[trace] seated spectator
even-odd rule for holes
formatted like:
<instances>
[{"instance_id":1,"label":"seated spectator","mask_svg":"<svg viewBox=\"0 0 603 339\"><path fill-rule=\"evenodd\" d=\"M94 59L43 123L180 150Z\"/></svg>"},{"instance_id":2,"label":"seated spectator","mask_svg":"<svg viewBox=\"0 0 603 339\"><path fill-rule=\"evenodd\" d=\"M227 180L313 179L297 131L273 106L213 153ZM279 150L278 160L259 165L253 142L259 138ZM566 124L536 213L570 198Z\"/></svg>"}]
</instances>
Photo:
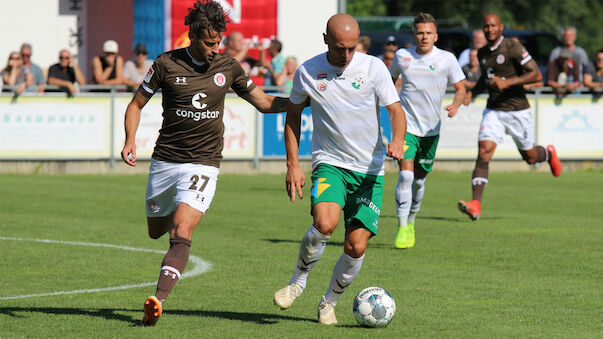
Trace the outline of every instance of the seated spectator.
<instances>
[{"instance_id":1,"label":"seated spectator","mask_svg":"<svg viewBox=\"0 0 603 339\"><path fill-rule=\"evenodd\" d=\"M153 61L147 59L148 53L147 49L145 45L140 43L135 46L134 51L134 61L130 60L126 61L124 68L123 76L124 84L128 86L132 90L137 90L153 63Z\"/></svg>"},{"instance_id":2,"label":"seated spectator","mask_svg":"<svg viewBox=\"0 0 603 339\"><path fill-rule=\"evenodd\" d=\"M71 53L66 49L64 49L59 52L59 62L51 66L48 71L48 85L55 85L63 87L63 90L72 95L77 92L76 82L80 85L85 84L85 78L75 59L72 58Z\"/></svg>"},{"instance_id":3,"label":"seated spectator","mask_svg":"<svg viewBox=\"0 0 603 339\"><path fill-rule=\"evenodd\" d=\"M297 59L293 56L289 56L285 59L284 70L276 77L275 82L276 86L282 87L284 88L283 92L289 94L292 88L294 75L296 71L298 66Z\"/></svg>"},{"instance_id":4,"label":"seated spectator","mask_svg":"<svg viewBox=\"0 0 603 339\"><path fill-rule=\"evenodd\" d=\"M469 54L469 64L462 66L462 69L466 77L465 83L466 89L471 89L475 86L481 75L481 71L477 55L478 49L472 49Z\"/></svg>"},{"instance_id":5,"label":"seated spectator","mask_svg":"<svg viewBox=\"0 0 603 339\"><path fill-rule=\"evenodd\" d=\"M268 50L268 55L272 58L268 61L265 56L266 52L264 48L259 44L260 54L260 64L267 69L266 70L264 86L270 86L276 84L276 79L284 71L283 68L285 63L285 59L281 53L282 47L282 43L278 40L271 40Z\"/></svg>"},{"instance_id":6,"label":"seated spectator","mask_svg":"<svg viewBox=\"0 0 603 339\"><path fill-rule=\"evenodd\" d=\"M33 83L38 87L37 90L39 92L44 92L44 86L46 82L42 69L31 61L32 53L32 49L31 44L25 43L21 45L20 51L23 61L24 67L28 68L32 74L33 78Z\"/></svg>"},{"instance_id":7,"label":"seated spectator","mask_svg":"<svg viewBox=\"0 0 603 339\"><path fill-rule=\"evenodd\" d=\"M10 52L6 67L0 72L3 82L5 86L17 86L17 89L15 91L15 95L20 95L29 86L33 85L33 76L28 68L23 66L23 60L20 52Z\"/></svg>"},{"instance_id":8,"label":"seated spectator","mask_svg":"<svg viewBox=\"0 0 603 339\"><path fill-rule=\"evenodd\" d=\"M369 37L367 36L361 36L358 38L358 42L355 50L363 53L367 54L370 47L371 41Z\"/></svg>"},{"instance_id":9,"label":"seated spectator","mask_svg":"<svg viewBox=\"0 0 603 339\"><path fill-rule=\"evenodd\" d=\"M124 62L122 57L118 55L118 45L116 41L112 40L107 40L103 45L104 56L96 56L92 59L93 79L93 83L105 85L118 85L123 83L123 72Z\"/></svg>"},{"instance_id":10,"label":"seated spectator","mask_svg":"<svg viewBox=\"0 0 603 339\"><path fill-rule=\"evenodd\" d=\"M579 67L571 58L573 53L568 49L563 49L560 53L559 58L549 63L547 69L547 85L553 87L555 94L559 97L571 92L580 85L579 78Z\"/></svg>"},{"instance_id":11,"label":"seated spectator","mask_svg":"<svg viewBox=\"0 0 603 339\"><path fill-rule=\"evenodd\" d=\"M584 85L592 89L599 88L603 88L603 49L599 49L595 54L595 58L593 62L589 64L584 73Z\"/></svg>"},{"instance_id":12,"label":"seated spectator","mask_svg":"<svg viewBox=\"0 0 603 339\"><path fill-rule=\"evenodd\" d=\"M459 54L458 61L459 65L462 67L470 63L470 53L472 49L478 50L484 46L485 46L487 42L484 33L482 29L477 29L472 32L472 42L470 47L464 50Z\"/></svg>"},{"instance_id":13,"label":"seated spectator","mask_svg":"<svg viewBox=\"0 0 603 339\"><path fill-rule=\"evenodd\" d=\"M577 32L575 27L565 27L562 36L563 46L559 46L554 48L551 52L549 58L549 63L558 59L560 56L561 51L565 48L570 50L571 54L571 58L576 65L580 73L580 81L582 81L582 74L584 70L589 64L588 57L585 51L582 47L575 45L576 38Z\"/></svg>"}]
</instances>

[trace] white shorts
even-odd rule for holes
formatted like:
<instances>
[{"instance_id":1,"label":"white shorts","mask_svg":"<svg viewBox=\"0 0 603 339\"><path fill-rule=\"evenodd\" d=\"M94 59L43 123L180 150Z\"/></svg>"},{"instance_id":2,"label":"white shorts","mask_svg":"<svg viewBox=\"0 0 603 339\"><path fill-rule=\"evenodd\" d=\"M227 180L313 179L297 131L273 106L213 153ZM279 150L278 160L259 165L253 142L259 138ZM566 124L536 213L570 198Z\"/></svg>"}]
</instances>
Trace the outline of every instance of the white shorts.
<instances>
[{"instance_id":1,"label":"white shorts","mask_svg":"<svg viewBox=\"0 0 603 339\"><path fill-rule=\"evenodd\" d=\"M487 140L493 141L498 144L502 143L504 134L510 135L513 139L519 150L528 150L534 147L535 141L533 127L532 114L530 108L518 111L506 111L492 110L487 108L484 110L478 137L478 141Z\"/></svg>"},{"instance_id":2,"label":"white shorts","mask_svg":"<svg viewBox=\"0 0 603 339\"><path fill-rule=\"evenodd\" d=\"M146 213L148 217L159 217L166 216L175 211L179 203L185 203L203 213L209 208L214 196L219 172L218 168L199 164L183 163L173 163L161 161L152 158L146 193Z\"/></svg>"}]
</instances>

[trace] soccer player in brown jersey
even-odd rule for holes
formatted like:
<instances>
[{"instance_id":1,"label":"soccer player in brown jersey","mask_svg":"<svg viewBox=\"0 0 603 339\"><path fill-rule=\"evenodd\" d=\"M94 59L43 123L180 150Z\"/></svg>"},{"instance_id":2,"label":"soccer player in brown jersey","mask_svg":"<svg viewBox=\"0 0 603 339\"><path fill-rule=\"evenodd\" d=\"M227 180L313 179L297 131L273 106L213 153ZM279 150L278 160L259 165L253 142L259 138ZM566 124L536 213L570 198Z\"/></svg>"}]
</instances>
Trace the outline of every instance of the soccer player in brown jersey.
<instances>
[{"instance_id":1,"label":"soccer player in brown jersey","mask_svg":"<svg viewBox=\"0 0 603 339\"><path fill-rule=\"evenodd\" d=\"M537 64L521 44L513 40L502 37L503 25L499 17L494 14L489 14L484 17L483 28L488 44L478 51L482 74L475 87L467 93L464 104L469 105L472 96L487 88L489 96L482 120L478 137L478 155L472 177L473 200L467 202L462 200L458 202L458 208L473 220L479 219L481 215L481 202L483 193L488 180L488 174L489 162L493 155L497 145L501 142L504 133L509 134L514 140L523 159L529 164L548 161L553 175L557 178L561 173L562 165L556 153L554 146L550 145L545 148L535 144L533 128L532 116L523 85L540 81L542 77Z\"/></svg>"},{"instance_id":2,"label":"soccer player in brown jersey","mask_svg":"<svg viewBox=\"0 0 603 339\"><path fill-rule=\"evenodd\" d=\"M209 0L198 0L188 11L184 24L189 26L190 47L165 52L157 58L126 110L125 117L125 128L126 140L121 154L124 161L131 166L136 166L136 151L135 136L140 120L141 110L156 91L162 89L163 121L152 157L146 195L146 206L148 233L151 238L156 239L169 232L170 238L170 247L163 259L155 295L148 297L144 304L143 326L154 326L161 314L164 301L180 277L188 261L193 231L210 205L214 194L222 156L224 127L223 120L225 94L231 89L263 113L285 111L288 99L267 95L248 78L238 62L231 57L219 54L218 47L226 27L226 18L220 3Z\"/></svg>"}]
</instances>

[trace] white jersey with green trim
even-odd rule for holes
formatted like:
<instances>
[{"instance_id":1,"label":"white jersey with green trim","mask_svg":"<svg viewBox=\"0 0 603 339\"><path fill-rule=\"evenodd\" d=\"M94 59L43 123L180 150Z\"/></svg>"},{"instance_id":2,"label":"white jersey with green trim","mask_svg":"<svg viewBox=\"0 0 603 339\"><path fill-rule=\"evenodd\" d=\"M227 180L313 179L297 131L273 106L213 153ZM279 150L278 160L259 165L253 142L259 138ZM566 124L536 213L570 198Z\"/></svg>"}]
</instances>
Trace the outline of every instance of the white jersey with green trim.
<instances>
[{"instance_id":1,"label":"white jersey with green trim","mask_svg":"<svg viewBox=\"0 0 603 339\"><path fill-rule=\"evenodd\" d=\"M314 169L320 162L362 173L377 175L384 175L384 153L381 136L379 103L386 107L400 100L386 66L382 61L372 56L357 52L353 56L352 61L344 68L332 66L327 60L326 53L315 56L302 64L295 73L290 99L295 104L303 103L309 97L312 110L313 133L312 138L312 165Z\"/></svg>"},{"instance_id":2,"label":"white jersey with green trim","mask_svg":"<svg viewBox=\"0 0 603 339\"><path fill-rule=\"evenodd\" d=\"M402 78L402 88L400 94L401 104L406 113L407 127L407 132L420 137L438 135L440 130L441 121L442 103L448 83L453 84L465 79L464 74L456 59L452 53L434 47L429 54L421 55L416 52L416 46L398 50L389 69L392 77L397 78L400 74Z\"/></svg>"}]
</instances>

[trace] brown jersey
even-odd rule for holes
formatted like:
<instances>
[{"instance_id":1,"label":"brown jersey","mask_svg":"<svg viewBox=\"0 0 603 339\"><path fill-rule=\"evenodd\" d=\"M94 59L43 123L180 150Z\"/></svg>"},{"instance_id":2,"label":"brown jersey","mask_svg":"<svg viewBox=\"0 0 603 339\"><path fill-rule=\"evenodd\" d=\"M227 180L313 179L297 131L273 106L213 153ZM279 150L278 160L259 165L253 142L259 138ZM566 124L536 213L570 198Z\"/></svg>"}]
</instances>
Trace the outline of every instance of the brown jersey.
<instances>
[{"instance_id":1,"label":"brown jersey","mask_svg":"<svg viewBox=\"0 0 603 339\"><path fill-rule=\"evenodd\" d=\"M174 50L161 54L154 62L138 91L143 97L150 98L157 90L162 89L163 121L152 157L159 160L177 163L193 163L219 167L222 157L224 127L223 120L225 96L230 87L240 96L250 93L256 86L243 70L239 63L230 56L219 55L210 63L201 63L193 59L186 48Z\"/></svg>"},{"instance_id":2,"label":"brown jersey","mask_svg":"<svg viewBox=\"0 0 603 339\"><path fill-rule=\"evenodd\" d=\"M532 59L529 54L521 44L510 39L503 38L498 45L491 47L487 45L478 50L478 56L482 73L483 80L487 83L489 78L496 76L503 78L511 78L520 76L524 73L523 66ZM489 94L487 104L487 108L504 111L516 111L526 109L530 107L526 97L525 91L522 85L515 85L507 88L501 91L497 89L487 86Z\"/></svg>"}]
</instances>

